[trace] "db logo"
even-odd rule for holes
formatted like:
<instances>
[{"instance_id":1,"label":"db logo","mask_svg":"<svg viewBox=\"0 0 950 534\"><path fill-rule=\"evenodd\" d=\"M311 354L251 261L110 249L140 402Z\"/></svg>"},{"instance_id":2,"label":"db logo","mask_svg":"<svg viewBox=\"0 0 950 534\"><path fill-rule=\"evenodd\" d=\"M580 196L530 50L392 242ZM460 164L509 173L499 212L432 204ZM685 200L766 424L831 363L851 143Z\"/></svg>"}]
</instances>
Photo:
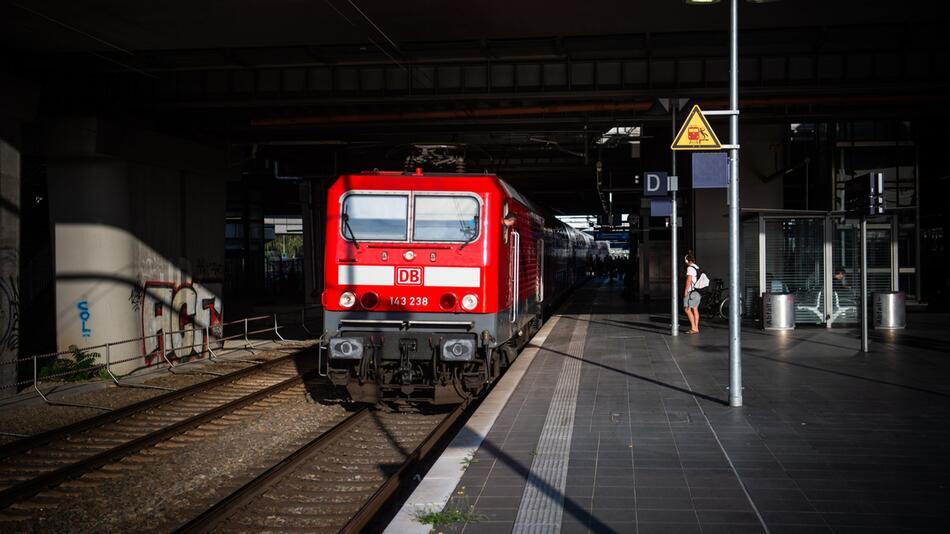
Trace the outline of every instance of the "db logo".
<instances>
[{"instance_id":1,"label":"db logo","mask_svg":"<svg viewBox=\"0 0 950 534\"><path fill-rule=\"evenodd\" d=\"M396 270L396 285L422 285L422 267L398 267Z\"/></svg>"}]
</instances>

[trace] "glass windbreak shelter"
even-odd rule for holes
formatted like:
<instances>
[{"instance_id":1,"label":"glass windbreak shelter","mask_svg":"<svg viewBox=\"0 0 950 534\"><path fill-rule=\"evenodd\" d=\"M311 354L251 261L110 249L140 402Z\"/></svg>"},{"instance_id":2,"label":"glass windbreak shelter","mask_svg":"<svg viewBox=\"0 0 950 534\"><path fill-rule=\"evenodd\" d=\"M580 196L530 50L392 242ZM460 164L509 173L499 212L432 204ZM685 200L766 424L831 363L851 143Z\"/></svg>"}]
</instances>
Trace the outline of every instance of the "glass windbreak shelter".
<instances>
[{"instance_id":1,"label":"glass windbreak shelter","mask_svg":"<svg viewBox=\"0 0 950 534\"><path fill-rule=\"evenodd\" d=\"M753 316L763 292L794 294L796 323L800 325L811 324L831 326L858 323L860 307L860 244L859 221L821 212L791 212L783 210L746 212L743 227L744 260L743 303L747 316ZM899 228L896 216L887 216L868 220L868 298L873 292L899 290L898 249Z\"/></svg>"}]
</instances>

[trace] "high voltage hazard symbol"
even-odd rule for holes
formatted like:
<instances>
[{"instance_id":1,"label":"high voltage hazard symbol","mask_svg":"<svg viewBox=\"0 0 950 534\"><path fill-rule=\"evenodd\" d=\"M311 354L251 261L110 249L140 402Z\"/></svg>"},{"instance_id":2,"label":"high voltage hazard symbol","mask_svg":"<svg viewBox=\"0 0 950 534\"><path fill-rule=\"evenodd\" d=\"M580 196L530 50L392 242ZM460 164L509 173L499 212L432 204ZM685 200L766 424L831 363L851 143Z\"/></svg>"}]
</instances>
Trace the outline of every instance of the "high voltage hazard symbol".
<instances>
[{"instance_id":1,"label":"high voltage hazard symbol","mask_svg":"<svg viewBox=\"0 0 950 534\"><path fill-rule=\"evenodd\" d=\"M716 150L721 149L721 144L699 107L694 105L676 137L671 145L671 150Z\"/></svg>"}]
</instances>

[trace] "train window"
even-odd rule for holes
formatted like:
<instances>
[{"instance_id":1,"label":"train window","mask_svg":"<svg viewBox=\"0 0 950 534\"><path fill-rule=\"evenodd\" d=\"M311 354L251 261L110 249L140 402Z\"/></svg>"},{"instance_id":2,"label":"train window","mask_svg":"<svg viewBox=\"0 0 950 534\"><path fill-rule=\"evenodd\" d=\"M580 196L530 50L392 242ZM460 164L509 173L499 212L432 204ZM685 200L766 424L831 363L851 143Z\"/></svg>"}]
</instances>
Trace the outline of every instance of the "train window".
<instances>
[{"instance_id":1,"label":"train window","mask_svg":"<svg viewBox=\"0 0 950 534\"><path fill-rule=\"evenodd\" d=\"M415 194L414 199L413 232L413 241L422 242L472 242L477 238L479 231L479 203L475 197L468 195L429 195Z\"/></svg>"},{"instance_id":2,"label":"train window","mask_svg":"<svg viewBox=\"0 0 950 534\"><path fill-rule=\"evenodd\" d=\"M353 194L349 194L343 201L341 217L341 227L342 235L349 240L366 241L407 241L408 195Z\"/></svg>"},{"instance_id":3,"label":"train window","mask_svg":"<svg viewBox=\"0 0 950 534\"><path fill-rule=\"evenodd\" d=\"M508 244L510 231L509 230L509 226L501 223L502 239L503 243L507 245ZM509 204L507 200L505 200L502 209L503 219L508 217L509 213Z\"/></svg>"}]
</instances>

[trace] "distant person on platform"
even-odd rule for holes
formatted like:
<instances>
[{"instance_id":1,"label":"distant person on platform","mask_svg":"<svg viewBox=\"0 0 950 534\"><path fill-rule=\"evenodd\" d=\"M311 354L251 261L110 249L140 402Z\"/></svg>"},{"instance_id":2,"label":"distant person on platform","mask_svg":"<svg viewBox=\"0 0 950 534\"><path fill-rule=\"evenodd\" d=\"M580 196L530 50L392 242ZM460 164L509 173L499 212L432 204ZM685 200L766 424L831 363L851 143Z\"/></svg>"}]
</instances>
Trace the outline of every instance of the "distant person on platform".
<instances>
[{"instance_id":1,"label":"distant person on platform","mask_svg":"<svg viewBox=\"0 0 950 534\"><path fill-rule=\"evenodd\" d=\"M690 323L690 329L685 333L690 334L699 334L699 314L698 309L701 299L701 294L695 287L696 282L699 274L699 268L695 262L692 250L689 250L684 258L687 265L683 302L684 309Z\"/></svg>"},{"instance_id":2,"label":"distant person on platform","mask_svg":"<svg viewBox=\"0 0 950 534\"><path fill-rule=\"evenodd\" d=\"M857 301L854 290L847 278L845 270L842 266L835 270L833 277L832 286L835 295L837 295L839 307L850 306L855 306Z\"/></svg>"},{"instance_id":3,"label":"distant person on platform","mask_svg":"<svg viewBox=\"0 0 950 534\"><path fill-rule=\"evenodd\" d=\"M615 260L612 255L605 258L605 273L608 277L611 282L614 278L615 266Z\"/></svg>"}]
</instances>

